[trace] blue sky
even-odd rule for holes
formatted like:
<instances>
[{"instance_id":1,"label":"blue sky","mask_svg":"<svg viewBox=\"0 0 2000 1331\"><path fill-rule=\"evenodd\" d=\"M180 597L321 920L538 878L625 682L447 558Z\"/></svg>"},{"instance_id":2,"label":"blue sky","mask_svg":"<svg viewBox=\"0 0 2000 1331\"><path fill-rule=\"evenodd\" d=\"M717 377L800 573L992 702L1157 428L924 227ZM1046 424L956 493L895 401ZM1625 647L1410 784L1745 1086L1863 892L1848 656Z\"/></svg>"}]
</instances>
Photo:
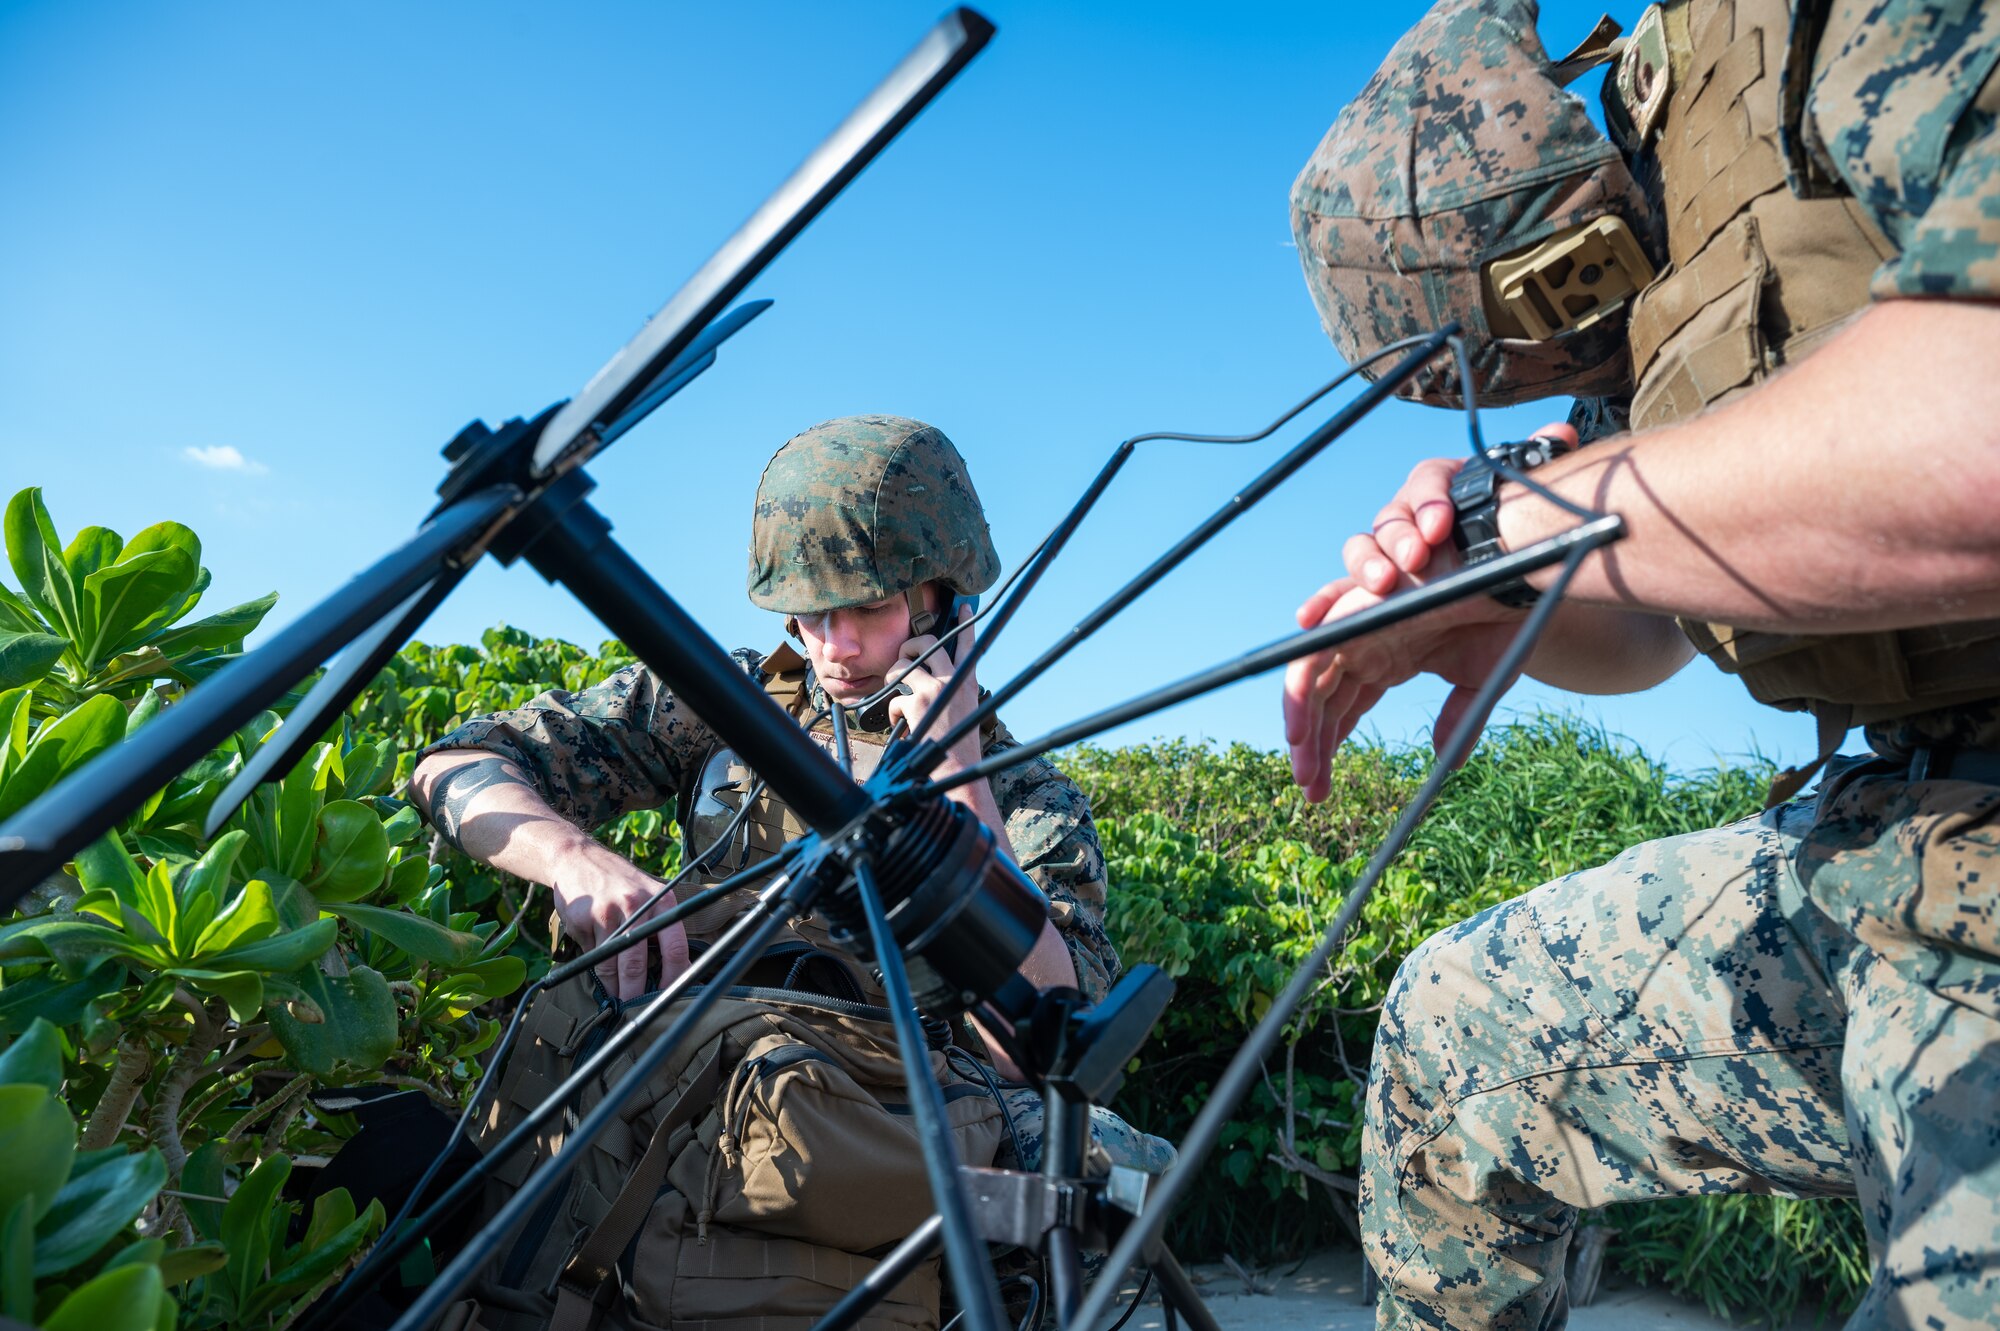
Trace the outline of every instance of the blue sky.
<instances>
[{"instance_id":1,"label":"blue sky","mask_svg":"<svg viewBox=\"0 0 2000 1331\"><path fill-rule=\"evenodd\" d=\"M61 529L182 519L203 536L215 608L276 588L279 625L409 533L442 471L437 449L469 419L529 415L576 390L942 12L934 3L706 5L124 5L0 3L0 489L41 484ZM1308 301L1287 227L1286 189L1327 125L1423 5L994 4L995 43L752 289L778 305L734 342L708 376L600 459L598 502L630 549L726 644L770 646L781 633L741 592L751 496L764 460L787 437L825 417L876 410L930 419L960 443L1010 562L1058 517L1120 438L1145 430L1250 431L1340 368ZM1024 736L1283 634L1295 607L1416 460L1463 447L1457 418L1397 403L1376 414L1013 705L1009 725ZM988 683L1019 665L1297 438L1304 424L1252 449L1147 446L990 657ZM1734 683L1700 663L1648 695L1571 704L1685 769L1754 750L1790 761L1812 750L1810 722L1758 709ZM594 644L603 631L560 591L488 561L424 633L464 641L500 620ZM1120 731L1280 742L1275 680L1251 681ZM1421 737L1442 690L1419 684L1384 702L1374 724L1387 737ZM1598 11L1572 0L1547 0L1541 32L1556 51L1580 39ZM1524 432L1563 408L1495 413L1489 432ZM1555 698L1523 687L1513 707Z\"/></svg>"}]
</instances>

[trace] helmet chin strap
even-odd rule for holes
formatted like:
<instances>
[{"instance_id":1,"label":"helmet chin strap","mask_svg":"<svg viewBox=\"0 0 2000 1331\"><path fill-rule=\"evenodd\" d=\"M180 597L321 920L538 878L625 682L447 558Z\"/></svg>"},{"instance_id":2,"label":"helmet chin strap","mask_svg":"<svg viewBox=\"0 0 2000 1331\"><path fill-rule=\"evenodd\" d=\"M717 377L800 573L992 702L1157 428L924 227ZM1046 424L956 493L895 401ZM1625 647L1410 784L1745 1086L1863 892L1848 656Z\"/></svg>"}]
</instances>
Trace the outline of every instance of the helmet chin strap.
<instances>
[{"instance_id":1,"label":"helmet chin strap","mask_svg":"<svg viewBox=\"0 0 2000 1331\"><path fill-rule=\"evenodd\" d=\"M909 612L910 636L915 637L934 632L937 627L938 613L926 607L922 593L923 583L906 589L904 595Z\"/></svg>"}]
</instances>

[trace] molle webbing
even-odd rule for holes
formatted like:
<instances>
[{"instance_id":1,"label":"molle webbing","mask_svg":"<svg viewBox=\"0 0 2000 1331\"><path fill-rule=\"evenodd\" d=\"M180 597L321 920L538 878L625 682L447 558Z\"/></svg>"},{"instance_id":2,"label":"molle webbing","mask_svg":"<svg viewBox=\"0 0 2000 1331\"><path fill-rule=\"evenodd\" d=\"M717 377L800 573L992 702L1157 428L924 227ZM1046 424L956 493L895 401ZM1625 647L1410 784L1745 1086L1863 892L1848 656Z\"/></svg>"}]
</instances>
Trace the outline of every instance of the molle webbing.
<instances>
[{"instance_id":1,"label":"molle webbing","mask_svg":"<svg viewBox=\"0 0 2000 1331\"><path fill-rule=\"evenodd\" d=\"M1656 169L1661 205L1670 262L1634 303L1627 333L1636 385L1630 419L1635 430L1670 424L1729 400L1817 348L1867 306L1872 273L1895 250L1847 195L1800 198L1791 193L1779 140L1782 113L1798 114L1800 102L1781 110L1778 90L1788 59L1809 62L1813 51L1791 49L1791 6L1781 0L1682 0L1663 6L1652 26L1664 31L1673 85L1662 114L1643 141L1625 144ZM1823 729L1891 720L2000 694L2000 620L1879 633L1823 636L1782 634L1683 622L1694 644L1723 670L1739 675L1757 700L1787 709L1820 714ZM1608 115L1612 125L1633 125L1631 110L1615 105ZM1613 102L1632 81L1614 76L1604 86ZM1790 86L1802 85L1811 69L1804 62L1791 73ZM1621 61L1638 59L1637 43L1627 45Z\"/></svg>"}]
</instances>

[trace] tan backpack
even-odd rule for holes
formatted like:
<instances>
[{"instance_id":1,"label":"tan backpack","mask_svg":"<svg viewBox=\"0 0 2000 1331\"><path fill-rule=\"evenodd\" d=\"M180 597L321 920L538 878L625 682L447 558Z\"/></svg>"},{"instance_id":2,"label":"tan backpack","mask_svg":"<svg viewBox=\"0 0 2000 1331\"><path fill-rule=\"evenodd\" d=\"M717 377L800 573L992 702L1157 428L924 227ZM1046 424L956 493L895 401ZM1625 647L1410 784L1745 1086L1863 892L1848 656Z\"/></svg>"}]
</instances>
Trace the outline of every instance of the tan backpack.
<instances>
[{"instance_id":1,"label":"tan backpack","mask_svg":"<svg viewBox=\"0 0 2000 1331\"><path fill-rule=\"evenodd\" d=\"M589 1331L598 1327L687 1331L804 1331L933 1211L888 1010L790 989L743 987L719 1001L614 1125L595 1141L567 1185L545 1204L442 1324L449 1331ZM490 1144L550 1095L575 1064L651 998L614 1006L586 978L545 993L532 1012L478 1135ZM1001 1110L983 1085L958 1077L935 1048L929 1053L964 1164L991 1165L1005 1130ZM566 1135L634 1061L628 1052L585 1088L528 1150L501 1165L487 1200L494 1209L563 1144ZM900 1285L860 1323L868 1331L936 1328L941 1283L935 1258ZM678 1004L654 1026L664 1032Z\"/></svg>"}]
</instances>

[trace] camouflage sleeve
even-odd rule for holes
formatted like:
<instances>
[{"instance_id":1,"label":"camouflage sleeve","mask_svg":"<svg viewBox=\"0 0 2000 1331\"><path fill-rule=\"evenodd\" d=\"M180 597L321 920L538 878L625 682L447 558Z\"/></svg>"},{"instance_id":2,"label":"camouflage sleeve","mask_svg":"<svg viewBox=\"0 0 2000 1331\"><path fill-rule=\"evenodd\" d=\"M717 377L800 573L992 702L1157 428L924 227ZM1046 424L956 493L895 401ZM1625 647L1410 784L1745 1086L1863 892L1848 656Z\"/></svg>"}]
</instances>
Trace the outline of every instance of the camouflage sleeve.
<instances>
[{"instance_id":1,"label":"camouflage sleeve","mask_svg":"<svg viewBox=\"0 0 2000 1331\"><path fill-rule=\"evenodd\" d=\"M684 767L697 759L711 738L708 728L669 693L647 667L635 664L576 694L558 689L542 693L520 708L473 718L424 749L419 756L446 749L477 749L503 756L524 768L549 806L582 827L594 827L625 812L671 804L679 791Z\"/></svg>"},{"instance_id":2,"label":"camouflage sleeve","mask_svg":"<svg viewBox=\"0 0 2000 1331\"><path fill-rule=\"evenodd\" d=\"M1081 990L1092 1002L1102 998L1123 970L1105 924L1107 871L1104 858L1085 794L1045 759L1039 758L993 776L991 782L1016 862L1050 899L1056 926L1072 957ZM988 755L1014 745L1005 742L987 747Z\"/></svg>"},{"instance_id":3,"label":"camouflage sleeve","mask_svg":"<svg viewBox=\"0 0 2000 1331\"><path fill-rule=\"evenodd\" d=\"M1877 272L1871 292L1878 299L1911 296L1993 299L2000 296L2000 80L2000 8L1956 0L1839 0L1815 58L1806 107L1805 140L1901 251Z\"/></svg>"}]
</instances>

